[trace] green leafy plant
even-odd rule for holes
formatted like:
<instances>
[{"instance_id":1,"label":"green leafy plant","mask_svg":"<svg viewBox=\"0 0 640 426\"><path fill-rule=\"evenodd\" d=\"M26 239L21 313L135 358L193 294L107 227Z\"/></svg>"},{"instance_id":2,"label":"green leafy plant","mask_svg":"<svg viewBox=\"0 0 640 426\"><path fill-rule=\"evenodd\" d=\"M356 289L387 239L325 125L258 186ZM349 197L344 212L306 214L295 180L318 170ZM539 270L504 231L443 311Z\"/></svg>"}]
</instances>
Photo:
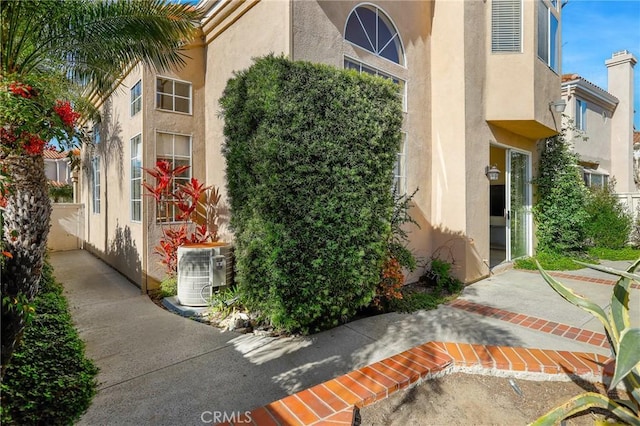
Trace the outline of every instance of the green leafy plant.
<instances>
[{"instance_id":1,"label":"green leafy plant","mask_svg":"<svg viewBox=\"0 0 640 426\"><path fill-rule=\"evenodd\" d=\"M621 260L634 260L640 257L640 249L635 248L626 246L628 247L618 249L614 249L598 247L593 247L588 250L589 255L595 258L599 259L616 261Z\"/></svg>"},{"instance_id":2,"label":"green leafy plant","mask_svg":"<svg viewBox=\"0 0 640 426\"><path fill-rule=\"evenodd\" d=\"M614 183L612 181L609 185L603 188L592 188L586 208L589 218L586 224L586 233L592 244L597 247L613 249L622 249L629 239L632 228L633 220L632 216L616 197L613 187Z\"/></svg>"},{"instance_id":3,"label":"green leafy plant","mask_svg":"<svg viewBox=\"0 0 640 426\"><path fill-rule=\"evenodd\" d=\"M431 287L438 293L445 291L451 294L460 291L463 287L463 283L459 280L451 275L451 270L452 264L437 258L432 258L428 268L423 276L421 276L420 281Z\"/></svg>"},{"instance_id":4,"label":"green leafy plant","mask_svg":"<svg viewBox=\"0 0 640 426\"><path fill-rule=\"evenodd\" d=\"M537 187L538 200L533 209L537 227L538 250L564 254L585 252L586 224L589 217L584 207L588 199L588 192L583 181L579 170L577 156L572 152L567 136L569 129L563 128L560 134L542 142L540 146L540 153L539 176L532 181Z\"/></svg>"},{"instance_id":5,"label":"green leafy plant","mask_svg":"<svg viewBox=\"0 0 640 426\"><path fill-rule=\"evenodd\" d=\"M640 275L636 274L640 262L639 258L625 271L621 271L611 268L600 266L584 264L584 266L620 277L613 288L610 306L607 312L593 302L577 294L549 275L543 268L539 266L540 273L551 287L566 300L591 314L601 322L608 338L615 361L615 366L613 376L609 385L609 390L614 388L622 381L633 400L614 400L604 395L592 392L583 393L575 397L536 420L532 425L553 425L570 416L592 407L596 407L608 410L622 420L633 425L640 425L640 350L640 328L631 326L629 308L630 290L632 282L640 283Z\"/></svg>"},{"instance_id":6,"label":"green leafy plant","mask_svg":"<svg viewBox=\"0 0 640 426\"><path fill-rule=\"evenodd\" d=\"M414 292L410 293L403 293L403 297L401 298L392 299L389 303L390 311L410 313L420 310L429 310L437 308L437 306L445 302L447 298L443 296L430 293L420 292Z\"/></svg>"},{"instance_id":7,"label":"green leafy plant","mask_svg":"<svg viewBox=\"0 0 640 426\"><path fill-rule=\"evenodd\" d=\"M96 379L97 370L92 362L85 357L84 346L74 327L63 292L62 286L54 281L51 268L46 262L42 274L40 291L33 303L35 311L30 314L34 316L25 329L23 341L16 351L1 383L1 399L0 420L2 424L29 424L66 425L77 421L87 409L96 391Z\"/></svg>"},{"instance_id":8,"label":"green leafy plant","mask_svg":"<svg viewBox=\"0 0 640 426\"><path fill-rule=\"evenodd\" d=\"M413 272L417 266L417 261L413 253L408 247L409 238L406 229L406 224L412 224L419 227L418 223L409 215L409 210L411 206L411 202L418 189L411 194L404 194L398 195L394 187L394 208L391 220L391 233L388 239L387 246L387 258L384 263L381 274L381 278L376 288L376 293L372 302L374 306L387 310L389 307L389 302L394 299L400 299L404 296L401 290L405 282L405 277L403 268Z\"/></svg>"},{"instance_id":9,"label":"green leafy plant","mask_svg":"<svg viewBox=\"0 0 640 426\"><path fill-rule=\"evenodd\" d=\"M593 259L586 255L579 253L573 253L569 256L566 255L548 251L540 250L532 257L519 258L514 261L514 267L518 269L533 270L538 270L538 262L545 270L562 271L576 270L584 268L581 264L574 262L577 260L587 263L598 263Z\"/></svg>"},{"instance_id":10,"label":"green leafy plant","mask_svg":"<svg viewBox=\"0 0 640 426\"><path fill-rule=\"evenodd\" d=\"M60 185L56 183L49 182L49 196L53 201L54 203L63 202L69 202L73 200L73 189L72 185L66 184Z\"/></svg>"},{"instance_id":11,"label":"green leafy plant","mask_svg":"<svg viewBox=\"0 0 640 426\"><path fill-rule=\"evenodd\" d=\"M223 319L232 314L237 309L241 309L240 296L237 287L226 287L212 294L209 304L211 308L212 312L219 314Z\"/></svg>"},{"instance_id":12,"label":"green leafy plant","mask_svg":"<svg viewBox=\"0 0 640 426\"><path fill-rule=\"evenodd\" d=\"M161 297L169 297L177 295L177 277L174 275L166 278L160 283L160 293Z\"/></svg>"},{"instance_id":13,"label":"green leafy plant","mask_svg":"<svg viewBox=\"0 0 640 426\"><path fill-rule=\"evenodd\" d=\"M402 112L397 86L382 78L307 62L295 62L271 55L256 60L250 68L240 72L228 82L221 103L224 125L227 186L231 211L231 225L236 237L236 279L245 305L252 310L262 312L274 327L285 331L306 333L337 325L372 300L387 253L387 244L391 232L393 167L400 147Z\"/></svg>"}]
</instances>

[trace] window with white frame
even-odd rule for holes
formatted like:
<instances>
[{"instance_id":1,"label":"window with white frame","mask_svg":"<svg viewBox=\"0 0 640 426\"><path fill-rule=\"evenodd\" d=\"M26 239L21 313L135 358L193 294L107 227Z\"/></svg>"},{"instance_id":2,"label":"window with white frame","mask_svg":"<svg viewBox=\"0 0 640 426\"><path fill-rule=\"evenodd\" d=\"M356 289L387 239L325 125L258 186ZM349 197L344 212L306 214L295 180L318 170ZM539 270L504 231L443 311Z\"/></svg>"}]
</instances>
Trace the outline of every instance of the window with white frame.
<instances>
[{"instance_id":1,"label":"window with white frame","mask_svg":"<svg viewBox=\"0 0 640 426\"><path fill-rule=\"evenodd\" d=\"M191 83L162 77L158 77L156 85L156 108L163 110L191 114L192 87Z\"/></svg>"},{"instance_id":2,"label":"window with white frame","mask_svg":"<svg viewBox=\"0 0 640 426\"><path fill-rule=\"evenodd\" d=\"M578 130L586 131L586 121L587 105L585 101L576 98L576 106L575 125Z\"/></svg>"},{"instance_id":3,"label":"window with white frame","mask_svg":"<svg viewBox=\"0 0 640 426\"><path fill-rule=\"evenodd\" d=\"M538 45L537 47L538 57L546 63L556 74L559 70L560 36L559 30L558 11L548 3L548 0L538 0L538 22L537 27L538 35L537 39Z\"/></svg>"},{"instance_id":4,"label":"window with white frame","mask_svg":"<svg viewBox=\"0 0 640 426\"><path fill-rule=\"evenodd\" d=\"M142 92L141 79L131 88L131 105L130 114L132 117L138 113L141 109L142 103Z\"/></svg>"},{"instance_id":5,"label":"window with white frame","mask_svg":"<svg viewBox=\"0 0 640 426\"><path fill-rule=\"evenodd\" d=\"M609 175L599 171L586 168L583 171L583 178L586 186L592 188L604 188L608 186L609 182Z\"/></svg>"},{"instance_id":6,"label":"window with white frame","mask_svg":"<svg viewBox=\"0 0 640 426\"><path fill-rule=\"evenodd\" d=\"M492 0L492 16L491 29L492 53L518 53L522 52L522 0Z\"/></svg>"},{"instance_id":7,"label":"window with white frame","mask_svg":"<svg viewBox=\"0 0 640 426\"><path fill-rule=\"evenodd\" d=\"M188 166L189 168L174 178L173 182L173 187L168 190L173 193L181 185L188 183L191 178L191 136L185 135L162 132L156 133L156 161L164 160L169 162L172 169L181 166ZM158 222L173 222L179 220L179 212L173 204L173 199L169 198L158 203L156 213L156 218Z\"/></svg>"},{"instance_id":8,"label":"window with white frame","mask_svg":"<svg viewBox=\"0 0 640 426\"><path fill-rule=\"evenodd\" d=\"M407 132L402 132L402 136L400 150L397 154L396 162L394 166L394 190L396 194L401 195L406 194L407 190L406 183L406 176L407 140L408 136Z\"/></svg>"},{"instance_id":9,"label":"window with white frame","mask_svg":"<svg viewBox=\"0 0 640 426\"><path fill-rule=\"evenodd\" d=\"M131 176L130 181L131 185L130 200L131 220L135 222L140 222L142 215L142 172L141 168L142 164L142 139L140 134L130 140L131 146L131 159L130 170Z\"/></svg>"},{"instance_id":10,"label":"window with white frame","mask_svg":"<svg viewBox=\"0 0 640 426\"><path fill-rule=\"evenodd\" d=\"M101 209L101 167L100 156L94 156L92 159L93 180L92 197L92 205L94 214L99 214Z\"/></svg>"},{"instance_id":11,"label":"window with white frame","mask_svg":"<svg viewBox=\"0 0 640 426\"><path fill-rule=\"evenodd\" d=\"M404 54L399 34L395 27L387 15L379 8L373 5L362 5L355 8L348 17L345 28L345 40L355 45L397 64L404 65Z\"/></svg>"},{"instance_id":12,"label":"window with white frame","mask_svg":"<svg viewBox=\"0 0 640 426\"><path fill-rule=\"evenodd\" d=\"M92 128L92 135L93 143L96 145L100 143L101 139L100 129L100 125L98 124L94 124Z\"/></svg>"}]
</instances>

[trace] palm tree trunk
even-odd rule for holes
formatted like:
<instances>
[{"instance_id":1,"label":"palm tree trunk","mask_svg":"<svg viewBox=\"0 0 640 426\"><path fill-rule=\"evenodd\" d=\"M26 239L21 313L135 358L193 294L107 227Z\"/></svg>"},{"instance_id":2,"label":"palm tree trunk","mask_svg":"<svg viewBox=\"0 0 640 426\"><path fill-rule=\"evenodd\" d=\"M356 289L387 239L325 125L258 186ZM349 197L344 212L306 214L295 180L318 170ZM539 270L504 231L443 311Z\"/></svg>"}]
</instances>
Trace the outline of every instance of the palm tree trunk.
<instances>
[{"instance_id":1,"label":"palm tree trunk","mask_svg":"<svg viewBox=\"0 0 640 426\"><path fill-rule=\"evenodd\" d=\"M19 341L26 323L25 312L17 301L32 301L37 293L45 254L51 211L51 205L48 195L43 156L17 156L9 155L0 161L0 166L5 168L5 172L10 178L11 189L7 197L7 204L3 214L2 238L6 249L12 257L6 259L2 267L1 278L2 301L1 348L2 376Z\"/></svg>"}]
</instances>

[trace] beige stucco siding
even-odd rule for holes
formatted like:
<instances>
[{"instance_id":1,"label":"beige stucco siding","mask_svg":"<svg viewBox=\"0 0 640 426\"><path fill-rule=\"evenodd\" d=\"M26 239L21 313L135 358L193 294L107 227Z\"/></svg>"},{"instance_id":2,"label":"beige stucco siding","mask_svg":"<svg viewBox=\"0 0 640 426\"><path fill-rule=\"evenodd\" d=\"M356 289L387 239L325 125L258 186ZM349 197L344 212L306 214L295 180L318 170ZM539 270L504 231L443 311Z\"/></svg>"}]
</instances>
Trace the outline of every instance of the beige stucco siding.
<instances>
[{"instance_id":1,"label":"beige stucco siding","mask_svg":"<svg viewBox=\"0 0 640 426\"><path fill-rule=\"evenodd\" d=\"M140 275L142 266L143 251L143 238L141 225L131 221L130 204L130 139L143 131L143 123L142 114L130 117L130 90L142 77L142 67L138 65L124 79L119 87L100 108L102 120L100 124L100 142L93 150L93 155L100 155L100 213L95 213L93 207L93 184L91 163L85 164L83 201L86 207L87 216L85 234L86 242L84 247L107 261L137 285L141 285Z\"/></svg>"},{"instance_id":2,"label":"beige stucco siding","mask_svg":"<svg viewBox=\"0 0 640 426\"><path fill-rule=\"evenodd\" d=\"M185 66L179 69L170 71L155 71L147 68L144 77L143 102L148 106L144 109L143 167L154 168L157 157L156 147L158 132L189 136L191 140L191 176L196 178L201 182L206 182L205 161L205 148L206 144L205 131L205 90L204 83L205 55L204 45L198 43L191 46L184 52L187 57ZM147 288L151 289L157 286L157 281L164 279L166 272L164 267L160 262L160 256L154 252L156 244L162 236L162 228L175 225L160 224L156 223L155 201L150 197L143 197L143 214L149 226L144 230L146 237L143 279ZM168 111L157 108L156 101L156 77L164 77L191 84L192 111L190 114Z\"/></svg>"},{"instance_id":3,"label":"beige stucco siding","mask_svg":"<svg viewBox=\"0 0 640 426\"><path fill-rule=\"evenodd\" d=\"M215 185L220 189L225 201L225 163L221 148L224 141L223 130L224 123L220 115L219 99L222 95L228 81L235 72L245 69L252 65L254 58L270 54L289 56L290 36L290 3L286 1L272 1L268 0L257 3L253 2L245 3L224 19L219 19L215 28L211 29L206 37L205 82L205 108L204 108L206 147L204 158L206 162L206 182ZM221 226L221 236L223 240L231 240L232 236L226 225L228 218L225 213ZM218 27L227 27L224 32L217 32Z\"/></svg>"}]
</instances>

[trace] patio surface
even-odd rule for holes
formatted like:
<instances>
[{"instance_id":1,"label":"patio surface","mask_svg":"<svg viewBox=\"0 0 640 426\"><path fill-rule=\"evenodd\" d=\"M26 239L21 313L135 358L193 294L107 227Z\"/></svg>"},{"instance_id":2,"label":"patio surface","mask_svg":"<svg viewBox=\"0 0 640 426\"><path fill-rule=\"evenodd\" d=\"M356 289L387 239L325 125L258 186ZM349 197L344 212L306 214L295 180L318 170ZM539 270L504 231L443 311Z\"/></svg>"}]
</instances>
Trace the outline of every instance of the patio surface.
<instances>
[{"instance_id":1,"label":"patio surface","mask_svg":"<svg viewBox=\"0 0 640 426\"><path fill-rule=\"evenodd\" d=\"M231 420L239 424L277 425L352 424L354 407L370 404L421 380L455 371L461 371L549 380L568 380L570 374L596 381L610 373L608 363L609 350L600 324L587 313L565 302L536 273L510 270L468 286L459 299L435 310L404 314L392 313L363 319L308 337L273 338L222 332L210 326L175 315L158 307L120 274L86 251L54 252L51 257L57 279L63 283L74 321L87 345L87 353L100 368L98 394L79 424L166 425L208 424ZM603 306L608 305L613 283L612 276L592 270L559 273L561 281ZM631 309L639 309L640 293L637 286L632 290ZM624 268L631 262L610 262L613 266Z\"/></svg>"}]
</instances>

